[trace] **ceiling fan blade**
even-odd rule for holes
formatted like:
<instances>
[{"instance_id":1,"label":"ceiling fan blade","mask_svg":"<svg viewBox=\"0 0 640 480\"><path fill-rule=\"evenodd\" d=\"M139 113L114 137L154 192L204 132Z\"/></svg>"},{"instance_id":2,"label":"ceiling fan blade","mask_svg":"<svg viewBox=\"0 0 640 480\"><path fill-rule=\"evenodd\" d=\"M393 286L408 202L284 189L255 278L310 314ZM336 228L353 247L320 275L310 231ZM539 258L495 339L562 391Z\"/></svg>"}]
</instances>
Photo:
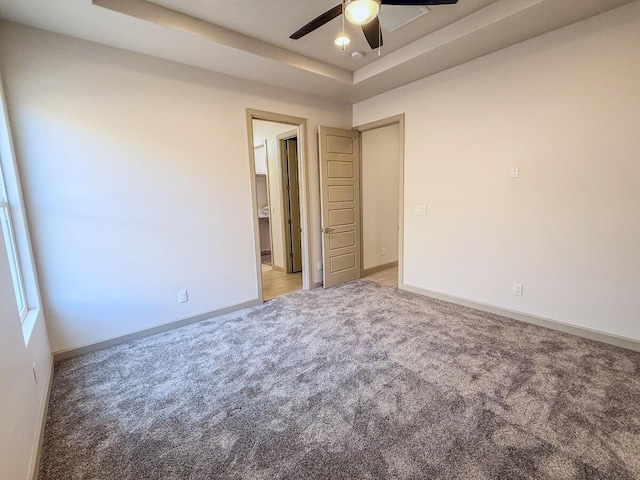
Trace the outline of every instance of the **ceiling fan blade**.
<instances>
[{"instance_id":1,"label":"ceiling fan blade","mask_svg":"<svg viewBox=\"0 0 640 480\"><path fill-rule=\"evenodd\" d=\"M380 23L378 17L376 17L370 22L362 26L363 32L371 48L371 49L375 49L383 45L383 41L382 36L380 29Z\"/></svg>"},{"instance_id":2,"label":"ceiling fan blade","mask_svg":"<svg viewBox=\"0 0 640 480\"><path fill-rule=\"evenodd\" d=\"M341 4L324 13L311 21L291 35L289 38L294 39L298 39L308 34L332 20L342 14L343 4Z\"/></svg>"},{"instance_id":3,"label":"ceiling fan blade","mask_svg":"<svg viewBox=\"0 0 640 480\"><path fill-rule=\"evenodd\" d=\"M450 4L456 4L459 0L381 0L382 5L394 5L417 6L441 5Z\"/></svg>"}]
</instances>

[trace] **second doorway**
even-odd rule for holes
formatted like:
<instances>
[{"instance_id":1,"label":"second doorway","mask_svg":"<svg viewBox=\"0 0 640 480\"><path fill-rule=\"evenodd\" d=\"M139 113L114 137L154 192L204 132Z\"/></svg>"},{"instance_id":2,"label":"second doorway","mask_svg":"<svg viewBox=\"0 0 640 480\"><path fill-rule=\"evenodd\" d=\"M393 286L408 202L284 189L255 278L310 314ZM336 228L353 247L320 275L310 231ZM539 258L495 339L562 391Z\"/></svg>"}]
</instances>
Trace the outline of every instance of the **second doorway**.
<instances>
[{"instance_id":1,"label":"second doorway","mask_svg":"<svg viewBox=\"0 0 640 480\"><path fill-rule=\"evenodd\" d=\"M292 125L270 121L253 119L252 123L254 143L254 154L256 165L256 175L257 205L260 239L262 286L264 300L269 300L288 293L302 289L302 269L303 271L301 225L300 188L298 154L298 129Z\"/></svg>"}]
</instances>

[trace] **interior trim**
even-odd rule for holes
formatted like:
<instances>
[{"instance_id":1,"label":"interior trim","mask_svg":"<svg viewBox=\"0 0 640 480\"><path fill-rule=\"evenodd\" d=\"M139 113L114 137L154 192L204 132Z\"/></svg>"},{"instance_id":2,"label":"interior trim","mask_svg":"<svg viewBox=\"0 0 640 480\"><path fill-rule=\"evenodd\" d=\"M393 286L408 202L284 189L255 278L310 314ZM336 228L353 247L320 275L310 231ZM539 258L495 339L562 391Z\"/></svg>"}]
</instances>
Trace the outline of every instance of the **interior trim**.
<instances>
[{"instance_id":1,"label":"interior trim","mask_svg":"<svg viewBox=\"0 0 640 480\"><path fill-rule=\"evenodd\" d=\"M50 357L50 365L45 392L43 403L40 410L40 425L38 438L35 444L35 453L34 453L29 477L33 480L38 480L39 474L39 469L41 461L45 430L49 407L51 391L52 387L54 370L54 363L53 354Z\"/></svg>"},{"instance_id":2,"label":"interior trim","mask_svg":"<svg viewBox=\"0 0 640 480\"><path fill-rule=\"evenodd\" d=\"M399 175L398 198L398 261L396 262L398 266L398 285L403 285L404 233L404 204L405 206L404 191L405 159L405 112L397 115L355 126L354 129L360 131L360 142L362 142L362 133L391 125L398 124L400 132L400 170ZM360 265L364 265L364 261L362 257ZM360 150L362 156L362 144ZM361 170L363 163L361 160ZM361 199L361 205L363 205L362 198Z\"/></svg>"},{"instance_id":3,"label":"interior trim","mask_svg":"<svg viewBox=\"0 0 640 480\"><path fill-rule=\"evenodd\" d=\"M538 316L487 304L414 286L405 284L401 284L399 289L433 298L476 309L482 311L503 316L512 319L566 333L622 348L640 352L640 341L633 339L570 324Z\"/></svg>"},{"instance_id":4,"label":"interior trim","mask_svg":"<svg viewBox=\"0 0 640 480\"><path fill-rule=\"evenodd\" d=\"M169 322L152 328L144 329L96 343L53 353L53 362L56 363L60 361L83 355L121 344L185 326L229 313L263 304L262 301L256 299L246 302L205 313L175 321Z\"/></svg>"},{"instance_id":5,"label":"interior trim","mask_svg":"<svg viewBox=\"0 0 640 480\"><path fill-rule=\"evenodd\" d=\"M249 152L249 161L251 188L251 194L254 228L254 238L256 254L256 272L259 301L263 302L262 270L261 263L259 229L257 214L257 193L256 189L253 126L253 120L261 120L292 125L298 131L298 151L300 202L302 237L302 290L310 290L312 277L311 268L312 261L310 243L310 204L309 195L310 189L307 171L308 167L307 122L305 118L247 108L246 113L246 123Z\"/></svg>"},{"instance_id":6,"label":"interior trim","mask_svg":"<svg viewBox=\"0 0 640 480\"><path fill-rule=\"evenodd\" d=\"M421 56L426 55L440 48L451 44L463 38L469 37L473 34L483 29L496 24L505 19L522 12L539 4L544 0L499 0L465 17L388 54L374 62L370 63L355 71L353 77L353 84L356 85L391 69L396 68Z\"/></svg>"},{"instance_id":7,"label":"interior trim","mask_svg":"<svg viewBox=\"0 0 640 480\"><path fill-rule=\"evenodd\" d=\"M301 69L312 73L348 84L353 84L353 76L351 72L320 61L225 28L195 17L143 0L93 0L91 4L116 12L212 41L222 45L240 50Z\"/></svg>"}]
</instances>

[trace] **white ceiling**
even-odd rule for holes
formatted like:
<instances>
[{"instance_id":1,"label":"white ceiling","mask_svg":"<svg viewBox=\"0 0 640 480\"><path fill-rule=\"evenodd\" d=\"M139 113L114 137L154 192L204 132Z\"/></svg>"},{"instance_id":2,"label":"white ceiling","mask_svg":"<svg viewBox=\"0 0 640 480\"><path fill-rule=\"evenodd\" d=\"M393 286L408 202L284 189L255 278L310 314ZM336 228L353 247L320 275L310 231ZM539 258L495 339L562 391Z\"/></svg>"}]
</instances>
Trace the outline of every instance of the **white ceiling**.
<instances>
[{"instance_id":1,"label":"white ceiling","mask_svg":"<svg viewBox=\"0 0 640 480\"><path fill-rule=\"evenodd\" d=\"M0 0L0 17L15 22L252 80L349 102L356 102L525 40L633 1L629 0L461 0L455 5L432 6L428 14L393 32L383 30L384 44L381 58L369 48L360 29L347 23L347 31L353 42L345 52L332 43L342 28L341 18L335 19L319 29L297 41L289 39L289 35L315 17L336 5L339 0L64 0ZM366 52L362 60L352 61L349 54L354 49ZM391 9L403 7L384 6Z\"/></svg>"},{"instance_id":2,"label":"white ceiling","mask_svg":"<svg viewBox=\"0 0 640 480\"><path fill-rule=\"evenodd\" d=\"M334 40L342 31L342 18L337 18L315 31L298 40L292 40L288 37L295 31L316 17L339 4L341 0L314 0L310 1L290 0L283 0L268 2L264 0L232 0L233 9L229 9L229 0L150 0L152 3L202 19L209 22L295 52L314 58L346 70L353 71L377 59L377 52L370 49L360 28L345 22L345 32L353 41L344 52L334 44ZM492 3L497 0L460 0L458 5L443 5L430 7L428 14L405 26L392 34L383 32L384 41L383 54L387 54ZM360 61L351 61L349 53L354 50L362 51L364 55ZM408 7L396 6L383 6L382 9L402 9Z\"/></svg>"}]
</instances>

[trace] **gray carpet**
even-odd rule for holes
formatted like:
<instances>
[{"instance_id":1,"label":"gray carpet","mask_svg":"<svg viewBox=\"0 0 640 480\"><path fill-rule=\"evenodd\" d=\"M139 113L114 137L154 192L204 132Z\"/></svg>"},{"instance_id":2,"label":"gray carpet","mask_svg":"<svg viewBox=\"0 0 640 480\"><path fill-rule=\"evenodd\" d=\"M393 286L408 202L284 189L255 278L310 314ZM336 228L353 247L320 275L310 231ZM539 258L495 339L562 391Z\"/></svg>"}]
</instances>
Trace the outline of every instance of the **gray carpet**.
<instances>
[{"instance_id":1,"label":"gray carpet","mask_svg":"<svg viewBox=\"0 0 640 480\"><path fill-rule=\"evenodd\" d=\"M295 293L260 306L59 363L55 372L39 479L457 479L603 479L620 480L640 478L640 354L358 280L336 288Z\"/></svg>"}]
</instances>

